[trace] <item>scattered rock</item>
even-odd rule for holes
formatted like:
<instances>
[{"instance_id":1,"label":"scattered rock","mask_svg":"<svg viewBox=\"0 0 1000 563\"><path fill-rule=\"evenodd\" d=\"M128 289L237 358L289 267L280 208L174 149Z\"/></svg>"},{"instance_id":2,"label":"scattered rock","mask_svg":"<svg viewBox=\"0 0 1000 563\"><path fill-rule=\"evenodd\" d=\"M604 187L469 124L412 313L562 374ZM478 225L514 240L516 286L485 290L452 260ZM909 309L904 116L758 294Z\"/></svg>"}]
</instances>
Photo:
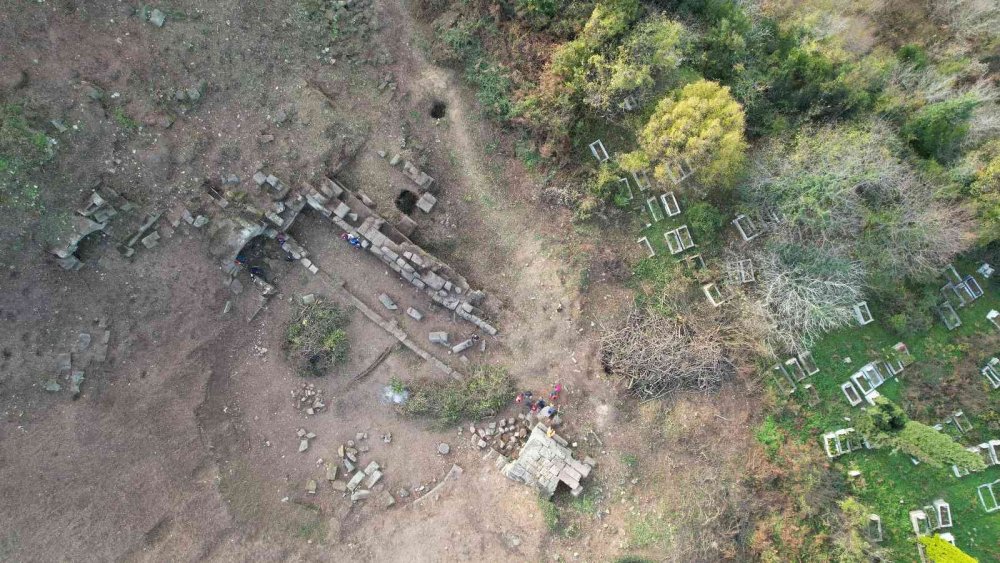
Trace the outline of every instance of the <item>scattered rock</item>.
<instances>
[{"instance_id":1,"label":"scattered rock","mask_svg":"<svg viewBox=\"0 0 1000 563\"><path fill-rule=\"evenodd\" d=\"M59 383L53 380L49 380L44 386L44 390L46 391L55 393L60 391L62 387Z\"/></svg>"},{"instance_id":2,"label":"scattered rock","mask_svg":"<svg viewBox=\"0 0 1000 563\"><path fill-rule=\"evenodd\" d=\"M397 310L398 306L386 293L381 293L378 298L381 303L389 310Z\"/></svg>"},{"instance_id":3,"label":"scattered rock","mask_svg":"<svg viewBox=\"0 0 1000 563\"><path fill-rule=\"evenodd\" d=\"M406 312L410 317L418 321L422 320L423 314L419 311L413 307L409 307Z\"/></svg>"},{"instance_id":4,"label":"scattered rock","mask_svg":"<svg viewBox=\"0 0 1000 563\"><path fill-rule=\"evenodd\" d=\"M73 398L75 399L79 397L81 393L81 385L85 378L84 372L80 370L73 370L70 375L70 388Z\"/></svg>"},{"instance_id":5,"label":"scattered rock","mask_svg":"<svg viewBox=\"0 0 1000 563\"><path fill-rule=\"evenodd\" d=\"M311 479L307 481L306 488L306 493L309 494L315 495L317 491L317 483L315 479Z\"/></svg>"},{"instance_id":6,"label":"scattered rock","mask_svg":"<svg viewBox=\"0 0 1000 563\"><path fill-rule=\"evenodd\" d=\"M149 22L157 27L162 27L165 23L166 19L166 15L162 11L158 9L153 9L149 14Z\"/></svg>"},{"instance_id":7,"label":"scattered rock","mask_svg":"<svg viewBox=\"0 0 1000 563\"><path fill-rule=\"evenodd\" d=\"M438 331L429 333L429 341L432 343L448 346L448 332Z\"/></svg>"},{"instance_id":8,"label":"scattered rock","mask_svg":"<svg viewBox=\"0 0 1000 563\"><path fill-rule=\"evenodd\" d=\"M437 449L438 453L442 455L446 455L450 452L450 448L449 444L443 442L438 445Z\"/></svg>"},{"instance_id":9,"label":"scattered rock","mask_svg":"<svg viewBox=\"0 0 1000 563\"><path fill-rule=\"evenodd\" d=\"M317 297L313 294L308 294L303 296L302 297L302 302L307 305L315 303Z\"/></svg>"},{"instance_id":10,"label":"scattered rock","mask_svg":"<svg viewBox=\"0 0 1000 563\"><path fill-rule=\"evenodd\" d=\"M300 440L298 451L300 453L307 451L309 447L309 441L304 438Z\"/></svg>"}]
</instances>

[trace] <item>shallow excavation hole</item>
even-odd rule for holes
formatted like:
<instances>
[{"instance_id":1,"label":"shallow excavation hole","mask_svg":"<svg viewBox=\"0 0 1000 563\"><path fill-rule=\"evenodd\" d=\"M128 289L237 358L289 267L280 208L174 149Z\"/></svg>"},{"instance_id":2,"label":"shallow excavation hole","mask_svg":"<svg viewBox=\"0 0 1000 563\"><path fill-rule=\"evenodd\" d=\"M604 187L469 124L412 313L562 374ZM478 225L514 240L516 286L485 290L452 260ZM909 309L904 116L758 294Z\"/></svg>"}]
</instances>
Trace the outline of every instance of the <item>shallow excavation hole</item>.
<instances>
[{"instance_id":1,"label":"shallow excavation hole","mask_svg":"<svg viewBox=\"0 0 1000 563\"><path fill-rule=\"evenodd\" d=\"M433 102L429 113L432 118L439 119L445 117L446 113L447 107L446 103L438 100Z\"/></svg>"},{"instance_id":2,"label":"shallow excavation hole","mask_svg":"<svg viewBox=\"0 0 1000 563\"><path fill-rule=\"evenodd\" d=\"M398 210L407 215L411 213L415 207L418 199L417 194L409 190L402 189L395 200L395 204Z\"/></svg>"}]
</instances>

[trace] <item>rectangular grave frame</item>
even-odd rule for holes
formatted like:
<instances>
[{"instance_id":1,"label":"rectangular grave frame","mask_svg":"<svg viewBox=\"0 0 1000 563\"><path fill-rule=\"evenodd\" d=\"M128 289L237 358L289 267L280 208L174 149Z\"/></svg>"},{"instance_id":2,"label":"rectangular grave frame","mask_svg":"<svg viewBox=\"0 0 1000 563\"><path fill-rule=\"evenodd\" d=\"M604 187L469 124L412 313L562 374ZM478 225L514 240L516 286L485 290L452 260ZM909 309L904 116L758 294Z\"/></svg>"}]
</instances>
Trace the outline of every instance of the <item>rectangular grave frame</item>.
<instances>
[{"instance_id":1,"label":"rectangular grave frame","mask_svg":"<svg viewBox=\"0 0 1000 563\"><path fill-rule=\"evenodd\" d=\"M681 209L673 192L668 192L661 194L660 199L667 217L673 217L681 213Z\"/></svg>"},{"instance_id":2,"label":"rectangular grave frame","mask_svg":"<svg viewBox=\"0 0 1000 563\"><path fill-rule=\"evenodd\" d=\"M668 249L672 255L681 254L684 250L681 241L676 229L664 232L664 238L668 246Z\"/></svg>"},{"instance_id":3,"label":"rectangular grave frame","mask_svg":"<svg viewBox=\"0 0 1000 563\"><path fill-rule=\"evenodd\" d=\"M646 247L649 254L648 257L651 258L656 255L655 251L652 246L647 237L644 236L636 240L637 243L645 243Z\"/></svg>"},{"instance_id":4,"label":"rectangular grave frame","mask_svg":"<svg viewBox=\"0 0 1000 563\"><path fill-rule=\"evenodd\" d=\"M694 172L694 168L692 167L687 159L682 158L672 163L666 163L665 167L664 167L673 184L678 185L691 176Z\"/></svg>"},{"instance_id":5,"label":"rectangular grave frame","mask_svg":"<svg viewBox=\"0 0 1000 563\"><path fill-rule=\"evenodd\" d=\"M862 403L864 400L856 387L851 381L847 381L840 386L843 393L851 406L856 406Z\"/></svg>"},{"instance_id":6,"label":"rectangular grave frame","mask_svg":"<svg viewBox=\"0 0 1000 563\"><path fill-rule=\"evenodd\" d=\"M884 374L879 370L877 362L871 362L862 367L860 371L865 374L872 386L877 389L879 387L886 381Z\"/></svg>"},{"instance_id":7,"label":"rectangular grave frame","mask_svg":"<svg viewBox=\"0 0 1000 563\"><path fill-rule=\"evenodd\" d=\"M960 433L964 434L967 433L973 429L973 426L964 411L960 410L953 413L949 420L953 423Z\"/></svg>"},{"instance_id":8,"label":"rectangular grave frame","mask_svg":"<svg viewBox=\"0 0 1000 563\"><path fill-rule=\"evenodd\" d=\"M638 106L637 102L633 96L628 96L623 100L622 107L625 112L630 112L635 110Z\"/></svg>"},{"instance_id":9,"label":"rectangular grave frame","mask_svg":"<svg viewBox=\"0 0 1000 563\"><path fill-rule=\"evenodd\" d=\"M694 272L696 272L705 269L705 263L702 255L699 253L680 258L687 268Z\"/></svg>"},{"instance_id":10,"label":"rectangular grave frame","mask_svg":"<svg viewBox=\"0 0 1000 563\"><path fill-rule=\"evenodd\" d=\"M855 318L859 323L860 326L864 326L871 323L874 320L866 301L861 301L853 306Z\"/></svg>"},{"instance_id":11,"label":"rectangular grave frame","mask_svg":"<svg viewBox=\"0 0 1000 563\"><path fill-rule=\"evenodd\" d=\"M677 233L684 251L685 250L695 247L696 245L693 241L689 229L687 225L683 225L675 229Z\"/></svg>"},{"instance_id":12,"label":"rectangular grave frame","mask_svg":"<svg viewBox=\"0 0 1000 563\"><path fill-rule=\"evenodd\" d=\"M1000 439L990 439L987 443L992 452L992 456L995 461L994 465L1000 465Z\"/></svg>"},{"instance_id":13,"label":"rectangular grave frame","mask_svg":"<svg viewBox=\"0 0 1000 563\"><path fill-rule=\"evenodd\" d=\"M808 376L816 375L820 370L813 357L810 351L806 350L798 354L799 361Z\"/></svg>"},{"instance_id":14,"label":"rectangular grave frame","mask_svg":"<svg viewBox=\"0 0 1000 563\"><path fill-rule=\"evenodd\" d=\"M702 290L705 295L713 307L718 307L725 303L726 301L721 292L718 288L715 283L710 283L702 285Z\"/></svg>"},{"instance_id":15,"label":"rectangular grave frame","mask_svg":"<svg viewBox=\"0 0 1000 563\"><path fill-rule=\"evenodd\" d=\"M597 159L599 163L603 163L609 160L610 156L605 148L601 139L598 139L588 145L591 152L593 156Z\"/></svg>"},{"instance_id":16,"label":"rectangular grave frame","mask_svg":"<svg viewBox=\"0 0 1000 563\"><path fill-rule=\"evenodd\" d=\"M771 370L772 377L776 385L783 394L790 395L796 391L796 385L784 370L780 364L776 364Z\"/></svg>"},{"instance_id":17,"label":"rectangular grave frame","mask_svg":"<svg viewBox=\"0 0 1000 563\"><path fill-rule=\"evenodd\" d=\"M647 207L653 222L658 222L664 219L662 212L660 210L659 206L656 202L656 196L651 196L646 201L646 207Z\"/></svg>"},{"instance_id":18,"label":"rectangular grave frame","mask_svg":"<svg viewBox=\"0 0 1000 563\"><path fill-rule=\"evenodd\" d=\"M640 191L648 191L651 187L651 183L645 170L637 173L633 172L631 173L633 180L636 184Z\"/></svg>"},{"instance_id":19,"label":"rectangular grave frame","mask_svg":"<svg viewBox=\"0 0 1000 563\"><path fill-rule=\"evenodd\" d=\"M762 231L757 228L752 219L744 214L740 214L731 222L737 229L744 242L749 242L751 241L761 234Z\"/></svg>"},{"instance_id":20,"label":"rectangular grave frame","mask_svg":"<svg viewBox=\"0 0 1000 563\"><path fill-rule=\"evenodd\" d=\"M942 271L942 275L948 283L957 284L962 282L962 276L958 273L953 264L949 264L944 267Z\"/></svg>"},{"instance_id":21,"label":"rectangular grave frame","mask_svg":"<svg viewBox=\"0 0 1000 563\"><path fill-rule=\"evenodd\" d=\"M806 401L809 406L815 406L819 404L821 400L817 390L812 384L806 384L802 386L803 392L806 396L807 401Z\"/></svg>"},{"instance_id":22,"label":"rectangular grave frame","mask_svg":"<svg viewBox=\"0 0 1000 563\"><path fill-rule=\"evenodd\" d=\"M903 342L899 342L891 347L892 353L894 358L897 359L904 368L912 365L915 361L915 359L909 351L907 346Z\"/></svg>"},{"instance_id":23,"label":"rectangular grave frame","mask_svg":"<svg viewBox=\"0 0 1000 563\"><path fill-rule=\"evenodd\" d=\"M875 389L871 384L865 374L859 370L852 375L850 379L861 393L862 396L866 396L875 391Z\"/></svg>"},{"instance_id":24,"label":"rectangular grave frame","mask_svg":"<svg viewBox=\"0 0 1000 563\"><path fill-rule=\"evenodd\" d=\"M949 282L940 288L939 292L942 298L947 302L959 308L964 307L968 302L960 288L967 291L963 284L959 283L958 285Z\"/></svg>"},{"instance_id":25,"label":"rectangular grave frame","mask_svg":"<svg viewBox=\"0 0 1000 563\"><path fill-rule=\"evenodd\" d=\"M949 528L953 526L953 522L949 502L948 504L945 500L940 498L933 501L932 505L937 513L937 519L938 525L937 529L945 528Z\"/></svg>"},{"instance_id":26,"label":"rectangular grave frame","mask_svg":"<svg viewBox=\"0 0 1000 563\"><path fill-rule=\"evenodd\" d=\"M792 357L784 362L786 369L790 375L794 378L796 382L801 382L808 376L799 362L798 358Z\"/></svg>"},{"instance_id":27,"label":"rectangular grave frame","mask_svg":"<svg viewBox=\"0 0 1000 563\"><path fill-rule=\"evenodd\" d=\"M954 330L962 325L961 319L950 302L945 301L936 306L935 309L939 317L949 331Z\"/></svg>"},{"instance_id":28,"label":"rectangular grave frame","mask_svg":"<svg viewBox=\"0 0 1000 563\"><path fill-rule=\"evenodd\" d=\"M997 389L1000 388L1000 359L993 356L981 370L981 372L993 389Z\"/></svg>"},{"instance_id":29,"label":"rectangular grave frame","mask_svg":"<svg viewBox=\"0 0 1000 563\"><path fill-rule=\"evenodd\" d=\"M1000 457L992 440L987 442L981 443L977 446L988 468L996 465L1000 465Z\"/></svg>"},{"instance_id":30,"label":"rectangular grave frame","mask_svg":"<svg viewBox=\"0 0 1000 563\"><path fill-rule=\"evenodd\" d=\"M741 284L750 283L755 281L755 273L753 267L752 259L744 259L737 262L735 271L737 279Z\"/></svg>"},{"instance_id":31,"label":"rectangular grave frame","mask_svg":"<svg viewBox=\"0 0 1000 563\"><path fill-rule=\"evenodd\" d=\"M880 515L875 514L870 514L866 530L866 534L869 541L876 543L881 543L884 539Z\"/></svg>"},{"instance_id":32,"label":"rectangular grave frame","mask_svg":"<svg viewBox=\"0 0 1000 563\"><path fill-rule=\"evenodd\" d=\"M983 296L984 292L977 280L970 274L963 279L963 284L965 288L972 300L975 300Z\"/></svg>"},{"instance_id":33,"label":"rectangular grave frame","mask_svg":"<svg viewBox=\"0 0 1000 563\"><path fill-rule=\"evenodd\" d=\"M914 533L918 536L931 534L932 530L930 526L926 512L921 509L916 510L909 511L909 519Z\"/></svg>"},{"instance_id":34,"label":"rectangular grave frame","mask_svg":"<svg viewBox=\"0 0 1000 563\"><path fill-rule=\"evenodd\" d=\"M939 515L938 511L933 506L929 505L924 505L922 509L927 518L928 525L933 532L941 528L940 524Z\"/></svg>"},{"instance_id":35,"label":"rectangular grave frame","mask_svg":"<svg viewBox=\"0 0 1000 563\"><path fill-rule=\"evenodd\" d=\"M994 310L990 310L986 316L987 320L993 324L1000 331L1000 322L997 320L1000 319L1000 311Z\"/></svg>"},{"instance_id":36,"label":"rectangular grave frame","mask_svg":"<svg viewBox=\"0 0 1000 563\"><path fill-rule=\"evenodd\" d=\"M628 195L628 200L630 201L634 200L634 194L632 190L631 185L627 178L621 176L618 181L620 184L624 183L625 188Z\"/></svg>"},{"instance_id":37,"label":"rectangular grave frame","mask_svg":"<svg viewBox=\"0 0 1000 563\"><path fill-rule=\"evenodd\" d=\"M981 505L986 513L992 513L1000 510L1000 503L997 498L994 488L1000 486L1000 480L989 483L985 483L977 487L977 491ZM988 497L984 496L984 491L987 491Z\"/></svg>"}]
</instances>

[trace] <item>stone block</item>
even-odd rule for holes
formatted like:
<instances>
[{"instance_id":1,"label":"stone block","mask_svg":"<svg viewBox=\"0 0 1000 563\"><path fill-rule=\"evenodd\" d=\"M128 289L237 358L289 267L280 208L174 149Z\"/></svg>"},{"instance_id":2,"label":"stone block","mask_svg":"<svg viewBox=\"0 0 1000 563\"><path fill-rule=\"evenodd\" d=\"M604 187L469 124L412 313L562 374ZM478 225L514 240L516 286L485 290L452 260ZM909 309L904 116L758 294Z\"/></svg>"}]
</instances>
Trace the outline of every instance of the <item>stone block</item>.
<instances>
[{"instance_id":1,"label":"stone block","mask_svg":"<svg viewBox=\"0 0 1000 563\"><path fill-rule=\"evenodd\" d=\"M267 176L263 172L257 171L253 176L253 180L258 186L262 186L266 182Z\"/></svg>"},{"instance_id":2,"label":"stone block","mask_svg":"<svg viewBox=\"0 0 1000 563\"><path fill-rule=\"evenodd\" d=\"M417 200L416 206L422 211L426 213L430 213L436 203L436 197L429 193L425 193Z\"/></svg>"},{"instance_id":3,"label":"stone block","mask_svg":"<svg viewBox=\"0 0 1000 563\"><path fill-rule=\"evenodd\" d=\"M376 470L370 475L366 483L366 488L370 489L376 485L382 477L383 473L380 471Z\"/></svg>"},{"instance_id":4,"label":"stone block","mask_svg":"<svg viewBox=\"0 0 1000 563\"><path fill-rule=\"evenodd\" d=\"M423 314L419 311L413 307L409 307L406 312L410 317L418 321L422 320Z\"/></svg>"},{"instance_id":5,"label":"stone block","mask_svg":"<svg viewBox=\"0 0 1000 563\"><path fill-rule=\"evenodd\" d=\"M370 496L370 490L357 490L352 493L351 498L351 502L355 502L366 499Z\"/></svg>"},{"instance_id":6,"label":"stone block","mask_svg":"<svg viewBox=\"0 0 1000 563\"><path fill-rule=\"evenodd\" d=\"M468 339L456 345L452 348L452 352L456 354L460 353L470 348L474 345L474 341L472 339Z\"/></svg>"},{"instance_id":7,"label":"stone block","mask_svg":"<svg viewBox=\"0 0 1000 563\"><path fill-rule=\"evenodd\" d=\"M351 479L347 484L347 488L352 491L356 490L362 482L366 477L365 472L357 471Z\"/></svg>"},{"instance_id":8,"label":"stone block","mask_svg":"<svg viewBox=\"0 0 1000 563\"><path fill-rule=\"evenodd\" d=\"M448 333L443 331L437 331L429 333L429 341L432 343L446 345L448 344Z\"/></svg>"}]
</instances>

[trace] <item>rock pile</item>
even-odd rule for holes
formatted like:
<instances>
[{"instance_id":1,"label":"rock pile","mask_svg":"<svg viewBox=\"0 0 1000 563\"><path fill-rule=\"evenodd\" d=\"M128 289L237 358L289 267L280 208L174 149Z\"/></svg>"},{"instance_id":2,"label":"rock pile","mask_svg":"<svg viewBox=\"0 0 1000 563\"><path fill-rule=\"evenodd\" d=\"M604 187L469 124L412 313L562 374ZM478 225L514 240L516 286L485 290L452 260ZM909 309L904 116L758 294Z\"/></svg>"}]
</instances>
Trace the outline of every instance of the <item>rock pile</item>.
<instances>
[{"instance_id":1,"label":"rock pile","mask_svg":"<svg viewBox=\"0 0 1000 563\"><path fill-rule=\"evenodd\" d=\"M299 388L291 391L295 406L298 410L303 411L308 415L313 415L319 413L326 406L322 399L322 389L316 388L314 384L310 383L302 383Z\"/></svg>"},{"instance_id":2,"label":"rock pile","mask_svg":"<svg viewBox=\"0 0 1000 563\"><path fill-rule=\"evenodd\" d=\"M528 439L518 452L517 458L509 461L502 455L498 456L496 463L504 475L510 479L536 487L539 491L547 496L553 495L561 482L568 486L575 497L583 491L581 481L588 476L597 462L588 456L582 462L575 459L567 441L543 424L539 423L532 429Z\"/></svg>"},{"instance_id":3,"label":"rock pile","mask_svg":"<svg viewBox=\"0 0 1000 563\"><path fill-rule=\"evenodd\" d=\"M350 440L338 447L338 454L345 470L343 479L338 478L339 466L331 463L326 464L326 479L334 490L343 493L345 497L349 496L352 502L356 502L367 499L383 477L382 467L377 461L370 461L362 470L359 462L360 454L368 452L369 447L360 443L368 440L368 433L358 433L355 440ZM386 492L385 502L387 506L395 505L395 500L390 493Z\"/></svg>"},{"instance_id":4,"label":"rock pile","mask_svg":"<svg viewBox=\"0 0 1000 563\"><path fill-rule=\"evenodd\" d=\"M495 422L491 422L478 428L474 425L469 426L469 430L472 435L472 444L483 450L492 445L492 449L502 454L509 454L516 450L526 441L532 426L532 415L518 414L516 418L502 418Z\"/></svg>"}]
</instances>

